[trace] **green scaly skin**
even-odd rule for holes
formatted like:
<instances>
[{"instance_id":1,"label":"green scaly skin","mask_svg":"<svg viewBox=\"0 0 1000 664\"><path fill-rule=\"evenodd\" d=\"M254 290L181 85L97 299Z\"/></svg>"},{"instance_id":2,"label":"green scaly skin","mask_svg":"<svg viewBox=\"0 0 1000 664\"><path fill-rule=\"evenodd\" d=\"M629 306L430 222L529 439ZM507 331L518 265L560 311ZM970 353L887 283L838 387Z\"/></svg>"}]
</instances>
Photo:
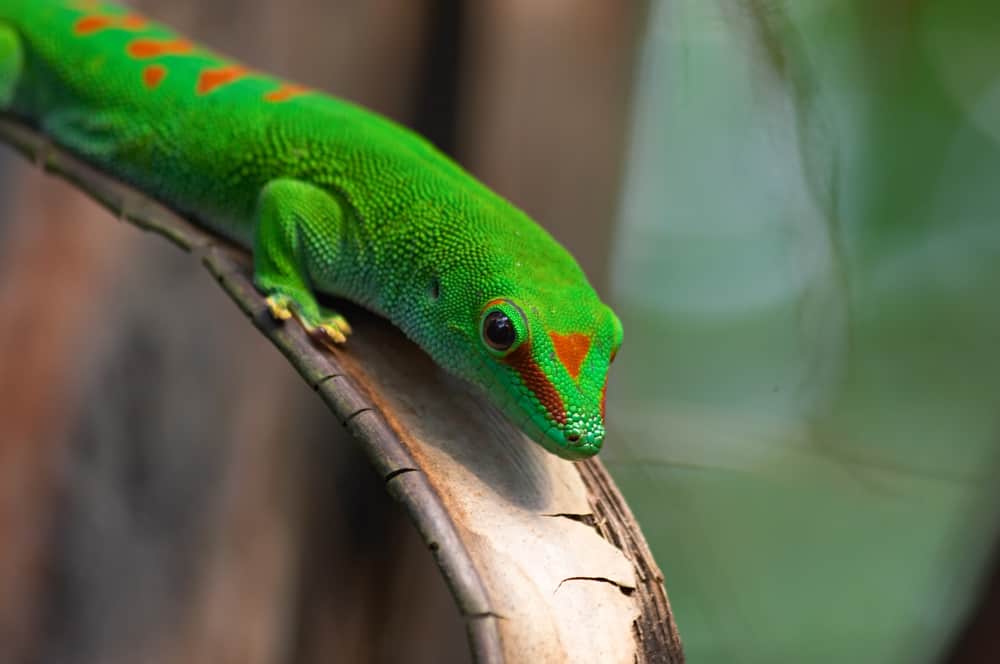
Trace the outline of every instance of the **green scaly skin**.
<instances>
[{"instance_id":1,"label":"green scaly skin","mask_svg":"<svg viewBox=\"0 0 1000 664\"><path fill-rule=\"evenodd\" d=\"M540 227L414 133L354 105L244 68L120 7L94 0L0 0L0 109L35 126L56 143L254 252L254 279L278 319L295 318L327 344L342 342L350 329L343 317L318 305L314 293L322 292L352 300L390 319L446 369L485 389L492 401L532 438L563 458L580 459L597 453L605 437L603 403L608 367L622 340L622 327L613 312L601 302L574 259ZM507 316L510 346L502 351L491 346L484 328Z\"/></svg>"}]
</instances>

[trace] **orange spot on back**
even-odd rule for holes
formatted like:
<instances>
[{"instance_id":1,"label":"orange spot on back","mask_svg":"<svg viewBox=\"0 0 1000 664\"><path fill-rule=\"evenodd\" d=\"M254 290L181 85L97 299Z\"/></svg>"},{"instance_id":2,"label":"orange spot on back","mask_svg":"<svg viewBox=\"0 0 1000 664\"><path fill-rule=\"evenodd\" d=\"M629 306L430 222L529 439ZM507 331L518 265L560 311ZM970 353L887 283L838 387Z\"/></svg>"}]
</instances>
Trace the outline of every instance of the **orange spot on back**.
<instances>
[{"instance_id":1,"label":"orange spot on back","mask_svg":"<svg viewBox=\"0 0 1000 664\"><path fill-rule=\"evenodd\" d=\"M293 84L284 84L275 90L264 95L264 101L277 103L282 102L309 92L309 89L304 86Z\"/></svg>"},{"instance_id":2,"label":"orange spot on back","mask_svg":"<svg viewBox=\"0 0 1000 664\"><path fill-rule=\"evenodd\" d=\"M105 16L88 16L78 20L73 31L78 35L88 35L105 29L111 27L114 23L114 18Z\"/></svg>"},{"instance_id":3,"label":"orange spot on back","mask_svg":"<svg viewBox=\"0 0 1000 664\"><path fill-rule=\"evenodd\" d=\"M224 67L204 70L200 75L197 84L196 90L199 95L209 94L220 87L231 83L244 77L248 74L248 68L238 65L230 65Z\"/></svg>"},{"instance_id":4,"label":"orange spot on back","mask_svg":"<svg viewBox=\"0 0 1000 664\"><path fill-rule=\"evenodd\" d=\"M127 30L141 30L146 28L149 22L142 16L135 14L128 14L120 22L121 27Z\"/></svg>"},{"instance_id":5,"label":"orange spot on back","mask_svg":"<svg viewBox=\"0 0 1000 664\"><path fill-rule=\"evenodd\" d=\"M136 14L130 14L123 16L109 16L95 15L83 17L76 22L74 29L75 34L83 36L93 34L102 30L115 28L133 31L144 29L148 24L145 18Z\"/></svg>"},{"instance_id":6,"label":"orange spot on back","mask_svg":"<svg viewBox=\"0 0 1000 664\"><path fill-rule=\"evenodd\" d=\"M193 49L191 42L183 39L173 39L161 40L144 38L134 40L127 45L127 53L132 57L138 59L148 59L168 55L181 55L190 53Z\"/></svg>"},{"instance_id":7,"label":"orange spot on back","mask_svg":"<svg viewBox=\"0 0 1000 664\"><path fill-rule=\"evenodd\" d=\"M167 74L167 69L164 65L157 64L146 66L143 72L143 81L146 86L151 89L157 88Z\"/></svg>"},{"instance_id":8,"label":"orange spot on back","mask_svg":"<svg viewBox=\"0 0 1000 664\"><path fill-rule=\"evenodd\" d=\"M550 331L549 335L554 347L557 356L574 380L578 380L583 361L589 352L591 345L591 337L582 333L561 334Z\"/></svg>"}]
</instances>

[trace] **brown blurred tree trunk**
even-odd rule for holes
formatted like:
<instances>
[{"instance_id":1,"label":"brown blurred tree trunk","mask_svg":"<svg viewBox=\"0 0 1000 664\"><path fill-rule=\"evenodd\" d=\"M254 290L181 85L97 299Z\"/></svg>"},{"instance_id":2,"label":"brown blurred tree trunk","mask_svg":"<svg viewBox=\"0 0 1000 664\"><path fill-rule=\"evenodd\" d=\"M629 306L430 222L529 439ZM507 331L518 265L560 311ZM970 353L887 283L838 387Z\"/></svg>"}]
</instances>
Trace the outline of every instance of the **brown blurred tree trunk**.
<instances>
[{"instance_id":1,"label":"brown blurred tree trunk","mask_svg":"<svg viewBox=\"0 0 1000 664\"><path fill-rule=\"evenodd\" d=\"M466 650L463 627L427 551L343 432L267 343L257 336L196 265L159 240L114 223L86 198L18 161L4 164L8 220L1 228L0 300L8 313L0 327L0 422L0 542L0 660L5 662L72 661L297 662L328 661L333 653L348 661L392 660L403 651L411 661L457 660ZM402 119L412 104L411 67L420 60L423 3L301 1L280 7L246 2L180 3L144 2L140 9L245 60L345 94Z\"/></svg>"},{"instance_id":2,"label":"brown blurred tree trunk","mask_svg":"<svg viewBox=\"0 0 1000 664\"><path fill-rule=\"evenodd\" d=\"M462 72L463 106L459 118L459 158L486 183L515 202L550 231L575 255L598 290L605 293L612 232L615 223L634 61L645 7L645 2L538 2L534 0L486 0L468 3L467 56Z\"/></svg>"}]
</instances>

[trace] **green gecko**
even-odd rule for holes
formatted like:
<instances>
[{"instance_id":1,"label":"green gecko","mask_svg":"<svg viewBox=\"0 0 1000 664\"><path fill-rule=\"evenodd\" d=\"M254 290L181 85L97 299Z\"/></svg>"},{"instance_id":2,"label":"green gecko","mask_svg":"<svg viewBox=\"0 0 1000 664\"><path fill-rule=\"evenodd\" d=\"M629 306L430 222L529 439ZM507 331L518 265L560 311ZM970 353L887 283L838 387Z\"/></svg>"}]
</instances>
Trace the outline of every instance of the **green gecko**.
<instances>
[{"instance_id":1,"label":"green gecko","mask_svg":"<svg viewBox=\"0 0 1000 664\"><path fill-rule=\"evenodd\" d=\"M443 368L484 389L491 401L531 438L561 457L578 460L598 453L604 440L605 389L609 367L623 339L619 319L598 297L573 257L529 217L478 181L419 136L367 110L307 88L284 82L230 61L127 9L96 0L0 0L0 110L38 128L52 141L253 252L254 280L276 320L297 319L313 336L329 346L344 342L351 329L344 318L316 302L317 291L351 300L391 320Z\"/></svg>"}]
</instances>

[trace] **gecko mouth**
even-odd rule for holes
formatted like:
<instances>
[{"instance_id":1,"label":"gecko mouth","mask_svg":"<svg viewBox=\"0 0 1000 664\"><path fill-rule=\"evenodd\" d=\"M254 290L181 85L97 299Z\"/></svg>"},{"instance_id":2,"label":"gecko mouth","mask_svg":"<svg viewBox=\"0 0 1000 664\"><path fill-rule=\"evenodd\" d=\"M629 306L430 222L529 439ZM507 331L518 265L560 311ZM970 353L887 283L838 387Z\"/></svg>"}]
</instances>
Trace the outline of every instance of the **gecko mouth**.
<instances>
[{"instance_id":1,"label":"gecko mouth","mask_svg":"<svg viewBox=\"0 0 1000 664\"><path fill-rule=\"evenodd\" d=\"M585 459L595 455L600 451L604 440L604 431L586 432L572 428L566 429L554 424L544 431L540 427L532 426L533 422L526 426L522 425L522 429L533 439L551 452L564 459L575 461Z\"/></svg>"},{"instance_id":2,"label":"gecko mouth","mask_svg":"<svg viewBox=\"0 0 1000 664\"><path fill-rule=\"evenodd\" d=\"M605 437L603 426L594 427L553 423L544 411L535 411L515 406L521 413L509 411L513 400L509 400L503 409L509 418L516 423L527 436L541 445L550 452L564 459L575 461L585 459L595 455L601 450ZM544 423L538 421L544 418Z\"/></svg>"},{"instance_id":3,"label":"gecko mouth","mask_svg":"<svg viewBox=\"0 0 1000 664\"><path fill-rule=\"evenodd\" d=\"M503 413L506 418L529 438L539 444L549 452L561 458L573 461L582 460L596 455L601 449L604 440L603 421L598 427L596 421L578 421L569 423L553 422L549 410L539 404L527 403L517 398L510 382L510 374L500 370L499 366L480 361L482 389L485 396Z\"/></svg>"}]
</instances>

